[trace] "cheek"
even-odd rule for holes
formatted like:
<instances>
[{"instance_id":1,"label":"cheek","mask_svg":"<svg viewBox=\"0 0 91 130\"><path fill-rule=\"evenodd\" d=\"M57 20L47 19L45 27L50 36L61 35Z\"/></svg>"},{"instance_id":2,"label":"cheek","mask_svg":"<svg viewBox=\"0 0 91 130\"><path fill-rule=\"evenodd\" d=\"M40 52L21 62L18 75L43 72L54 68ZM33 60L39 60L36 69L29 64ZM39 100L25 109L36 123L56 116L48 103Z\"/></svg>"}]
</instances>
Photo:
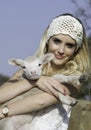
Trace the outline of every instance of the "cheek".
<instances>
[{"instance_id":1,"label":"cheek","mask_svg":"<svg viewBox=\"0 0 91 130\"><path fill-rule=\"evenodd\" d=\"M51 42L51 43L48 44L48 52L54 52L57 48L57 46Z\"/></svg>"},{"instance_id":2,"label":"cheek","mask_svg":"<svg viewBox=\"0 0 91 130\"><path fill-rule=\"evenodd\" d=\"M71 58L74 54L75 51L73 50L68 51L66 53L67 57Z\"/></svg>"},{"instance_id":3,"label":"cheek","mask_svg":"<svg viewBox=\"0 0 91 130\"><path fill-rule=\"evenodd\" d=\"M66 55L69 57L72 57L75 51L75 49L69 49L71 50L67 49L66 51Z\"/></svg>"}]
</instances>

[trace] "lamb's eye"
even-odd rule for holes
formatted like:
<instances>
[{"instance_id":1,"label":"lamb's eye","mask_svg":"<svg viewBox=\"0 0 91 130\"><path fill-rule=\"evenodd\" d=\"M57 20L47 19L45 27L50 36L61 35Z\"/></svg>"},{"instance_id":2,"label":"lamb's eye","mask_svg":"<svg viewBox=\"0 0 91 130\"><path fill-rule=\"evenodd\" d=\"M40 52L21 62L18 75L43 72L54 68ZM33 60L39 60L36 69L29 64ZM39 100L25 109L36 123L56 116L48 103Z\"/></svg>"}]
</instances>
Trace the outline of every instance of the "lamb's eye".
<instances>
[{"instance_id":1,"label":"lamb's eye","mask_svg":"<svg viewBox=\"0 0 91 130\"><path fill-rule=\"evenodd\" d=\"M41 64L37 65L40 66L41 66Z\"/></svg>"},{"instance_id":2,"label":"lamb's eye","mask_svg":"<svg viewBox=\"0 0 91 130\"><path fill-rule=\"evenodd\" d=\"M27 67L24 66L21 68L25 69Z\"/></svg>"}]
</instances>

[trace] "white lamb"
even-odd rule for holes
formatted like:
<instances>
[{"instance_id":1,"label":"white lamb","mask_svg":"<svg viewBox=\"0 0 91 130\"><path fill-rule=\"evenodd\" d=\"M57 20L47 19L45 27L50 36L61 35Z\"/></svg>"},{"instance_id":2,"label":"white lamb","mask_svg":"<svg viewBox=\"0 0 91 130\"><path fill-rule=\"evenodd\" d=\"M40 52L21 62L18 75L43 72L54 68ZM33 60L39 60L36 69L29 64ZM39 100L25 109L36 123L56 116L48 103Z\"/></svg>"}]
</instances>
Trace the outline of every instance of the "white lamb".
<instances>
[{"instance_id":1,"label":"white lamb","mask_svg":"<svg viewBox=\"0 0 91 130\"><path fill-rule=\"evenodd\" d=\"M55 56L51 53L47 53L49 54L46 54L40 58L34 57L33 56L31 57L26 58L25 60L19 59L14 59L16 58L10 59L9 62L8 60L9 64L16 66L20 66L23 70L26 77L31 80L35 80L39 78L42 74L42 69L44 64L46 64L51 61L54 57ZM66 76L62 74L56 74L51 76L53 77L53 78L58 80L58 81L62 83L62 82L71 83L75 85L79 85L80 83L80 76ZM77 100L67 95L63 95L63 94L58 92L59 99L60 99L62 103L69 105L74 105L77 101Z\"/></svg>"}]
</instances>

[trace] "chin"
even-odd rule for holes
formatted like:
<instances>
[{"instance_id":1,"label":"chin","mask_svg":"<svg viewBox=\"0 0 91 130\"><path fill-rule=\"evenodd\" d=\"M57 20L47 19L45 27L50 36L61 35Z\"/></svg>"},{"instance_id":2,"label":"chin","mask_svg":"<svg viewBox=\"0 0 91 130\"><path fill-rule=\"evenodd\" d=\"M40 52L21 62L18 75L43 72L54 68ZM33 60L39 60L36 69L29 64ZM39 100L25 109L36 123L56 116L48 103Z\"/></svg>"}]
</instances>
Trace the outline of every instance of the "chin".
<instances>
[{"instance_id":1,"label":"chin","mask_svg":"<svg viewBox=\"0 0 91 130\"><path fill-rule=\"evenodd\" d=\"M63 65L68 61L64 59L63 60L53 59L52 63L53 61L53 65L54 64L58 66Z\"/></svg>"},{"instance_id":2,"label":"chin","mask_svg":"<svg viewBox=\"0 0 91 130\"><path fill-rule=\"evenodd\" d=\"M36 80L40 78L40 76L33 76L31 77L30 75L29 79L32 80Z\"/></svg>"}]
</instances>

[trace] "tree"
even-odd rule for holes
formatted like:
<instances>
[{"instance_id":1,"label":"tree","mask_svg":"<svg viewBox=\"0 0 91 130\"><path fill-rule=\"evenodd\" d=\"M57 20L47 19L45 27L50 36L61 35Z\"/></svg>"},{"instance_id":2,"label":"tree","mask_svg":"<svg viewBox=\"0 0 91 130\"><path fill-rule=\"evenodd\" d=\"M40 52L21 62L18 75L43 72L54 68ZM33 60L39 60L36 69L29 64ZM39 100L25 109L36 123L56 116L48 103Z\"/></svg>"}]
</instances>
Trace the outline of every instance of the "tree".
<instances>
[{"instance_id":1,"label":"tree","mask_svg":"<svg viewBox=\"0 0 91 130\"><path fill-rule=\"evenodd\" d=\"M75 11L75 15L82 20L84 25L85 25L86 33L87 31L87 36L91 36L91 0L82 0L84 1L71 0L72 2L75 6L76 10Z\"/></svg>"},{"instance_id":2,"label":"tree","mask_svg":"<svg viewBox=\"0 0 91 130\"><path fill-rule=\"evenodd\" d=\"M1 75L0 73L0 85L1 85L9 79L9 77L4 75Z\"/></svg>"}]
</instances>

